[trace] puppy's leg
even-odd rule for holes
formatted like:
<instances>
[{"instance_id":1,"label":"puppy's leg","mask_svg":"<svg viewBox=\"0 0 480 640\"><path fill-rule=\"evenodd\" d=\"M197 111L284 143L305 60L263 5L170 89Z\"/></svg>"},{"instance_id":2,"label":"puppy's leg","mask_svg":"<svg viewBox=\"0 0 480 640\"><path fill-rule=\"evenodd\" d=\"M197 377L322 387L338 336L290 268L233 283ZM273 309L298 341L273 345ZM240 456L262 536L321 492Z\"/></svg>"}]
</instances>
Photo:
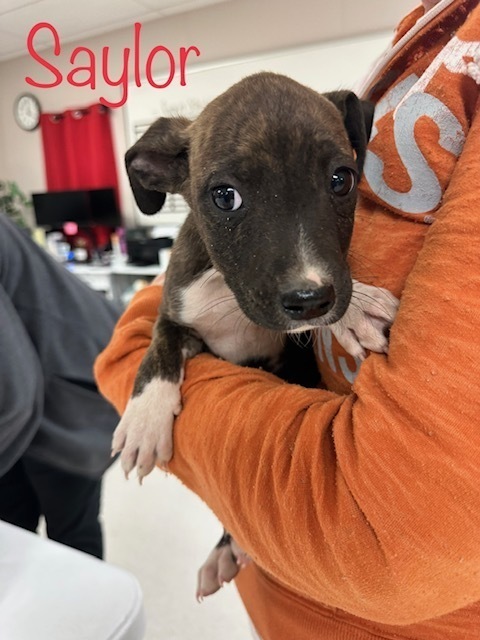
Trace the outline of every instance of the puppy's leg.
<instances>
[{"instance_id":1,"label":"puppy's leg","mask_svg":"<svg viewBox=\"0 0 480 640\"><path fill-rule=\"evenodd\" d=\"M140 480L151 472L157 460L164 465L171 459L173 452L173 419L181 412L181 399L180 388L183 381L185 360L202 350L202 342L187 329L161 315L155 326L153 340L142 362L136 377L133 393L128 403L124 414L114 433L112 444L112 453L121 452L121 461L124 472L127 476L136 465Z\"/></svg>"},{"instance_id":2,"label":"puppy's leg","mask_svg":"<svg viewBox=\"0 0 480 640\"><path fill-rule=\"evenodd\" d=\"M237 544L228 532L224 530L222 537L209 555L207 559L198 572L197 587L197 592L196 596L199 603L205 597L213 594L221 588L223 584L228 583L236 576L240 569L247 565L250 561L250 559Z\"/></svg>"}]
</instances>

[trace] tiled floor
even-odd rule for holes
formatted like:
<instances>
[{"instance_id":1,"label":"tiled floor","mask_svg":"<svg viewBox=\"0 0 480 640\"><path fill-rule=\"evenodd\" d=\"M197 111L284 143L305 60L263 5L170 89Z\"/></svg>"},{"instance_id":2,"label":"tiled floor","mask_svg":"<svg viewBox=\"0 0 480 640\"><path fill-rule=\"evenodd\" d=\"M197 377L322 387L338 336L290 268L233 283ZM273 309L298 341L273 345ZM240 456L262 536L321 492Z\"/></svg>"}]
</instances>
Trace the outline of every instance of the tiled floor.
<instances>
[{"instance_id":1,"label":"tiled floor","mask_svg":"<svg viewBox=\"0 0 480 640\"><path fill-rule=\"evenodd\" d=\"M168 477L156 469L145 481L141 488L135 479L125 480L117 462L106 475L104 484L103 511L107 561L125 568L137 576L143 590L147 622L147 634L144 640L251 640L251 635L247 618L234 585L228 585L200 605L195 600L196 572L221 534L222 528L208 508L173 477Z\"/></svg>"}]
</instances>

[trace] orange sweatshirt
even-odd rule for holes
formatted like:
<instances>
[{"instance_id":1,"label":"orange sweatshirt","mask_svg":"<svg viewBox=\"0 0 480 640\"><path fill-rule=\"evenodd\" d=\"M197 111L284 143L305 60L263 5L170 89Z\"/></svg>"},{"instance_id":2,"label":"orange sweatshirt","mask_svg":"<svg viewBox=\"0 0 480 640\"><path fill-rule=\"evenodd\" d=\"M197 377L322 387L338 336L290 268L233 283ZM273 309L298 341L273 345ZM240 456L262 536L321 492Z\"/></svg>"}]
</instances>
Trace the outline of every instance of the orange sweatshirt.
<instances>
[{"instance_id":1,"label":"orange sweatshirt","mask_svg":"<svg viewBox=\"0 0 480 640\"><path fill-rule=\"evenodd\" d=\"M175 425L175 453L170 469L206 502L255 562L240 573L236 584L259 636L264 640L370 640L374 638L420 640L476 640L480 639L480 114L477 109L480 80L480 8L477 0L444 0L425 16L417 9L401 25L393 51L365 90L377 102L375 126L370 143L351 252L352 275L362 281L387 287L403 299L391 333L389 355L371 354L361 365L345 355L325 330L318 336L317 350L321 372L329 390L307 389L287 384L263 371L238 367L203 354L188 363L183 390L184 408ZM97 363L96 371L101 390L122 412L132 389L135 372L149 341L161 293L154 285L138 294L120 321L110 344Z\"/></svg>"}]
</instances>

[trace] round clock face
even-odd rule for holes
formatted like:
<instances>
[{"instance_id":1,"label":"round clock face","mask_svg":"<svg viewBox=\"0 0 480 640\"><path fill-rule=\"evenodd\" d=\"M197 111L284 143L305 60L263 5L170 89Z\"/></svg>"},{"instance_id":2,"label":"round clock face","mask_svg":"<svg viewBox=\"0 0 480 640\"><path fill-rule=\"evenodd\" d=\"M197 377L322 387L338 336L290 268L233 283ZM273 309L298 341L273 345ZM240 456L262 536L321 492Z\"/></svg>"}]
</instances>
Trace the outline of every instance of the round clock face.
<instances>
[{"instance_id":1,"label":"round clock face","mask_svg":"<svg viewBox=\"0 0 480 640\"><path fill-rule=\"evenodd\" d=\"M30 94L24 94L19 96L15 103L14 112L15 118L19 126L25 130L30 131L34 130L39 124L41 111L40 104L36 97Z\"/></svg>"}]
</instances>

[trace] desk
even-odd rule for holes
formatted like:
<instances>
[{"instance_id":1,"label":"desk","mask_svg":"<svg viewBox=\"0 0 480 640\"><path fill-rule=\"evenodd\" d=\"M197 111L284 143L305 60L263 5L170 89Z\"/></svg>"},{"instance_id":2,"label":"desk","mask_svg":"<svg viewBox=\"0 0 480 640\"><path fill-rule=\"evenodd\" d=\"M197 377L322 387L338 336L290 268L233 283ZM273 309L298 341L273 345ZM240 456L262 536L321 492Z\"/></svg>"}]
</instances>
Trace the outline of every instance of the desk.
<instances>
[{"instance_id":1,"label":"desk","mask_svg":"<svg viewBox=\"0 0 480 640\"><path fill-rule=\"evenodd\" d=\"M123 262L119 262L108 266L86 264L68 263L65 267L77 276L92 288L103 293L108 297L123 306L126 306L134 291L132 287L136 281L150 281L163 270L160 265L136 266Z\"/></svg>"}]
</instances>

